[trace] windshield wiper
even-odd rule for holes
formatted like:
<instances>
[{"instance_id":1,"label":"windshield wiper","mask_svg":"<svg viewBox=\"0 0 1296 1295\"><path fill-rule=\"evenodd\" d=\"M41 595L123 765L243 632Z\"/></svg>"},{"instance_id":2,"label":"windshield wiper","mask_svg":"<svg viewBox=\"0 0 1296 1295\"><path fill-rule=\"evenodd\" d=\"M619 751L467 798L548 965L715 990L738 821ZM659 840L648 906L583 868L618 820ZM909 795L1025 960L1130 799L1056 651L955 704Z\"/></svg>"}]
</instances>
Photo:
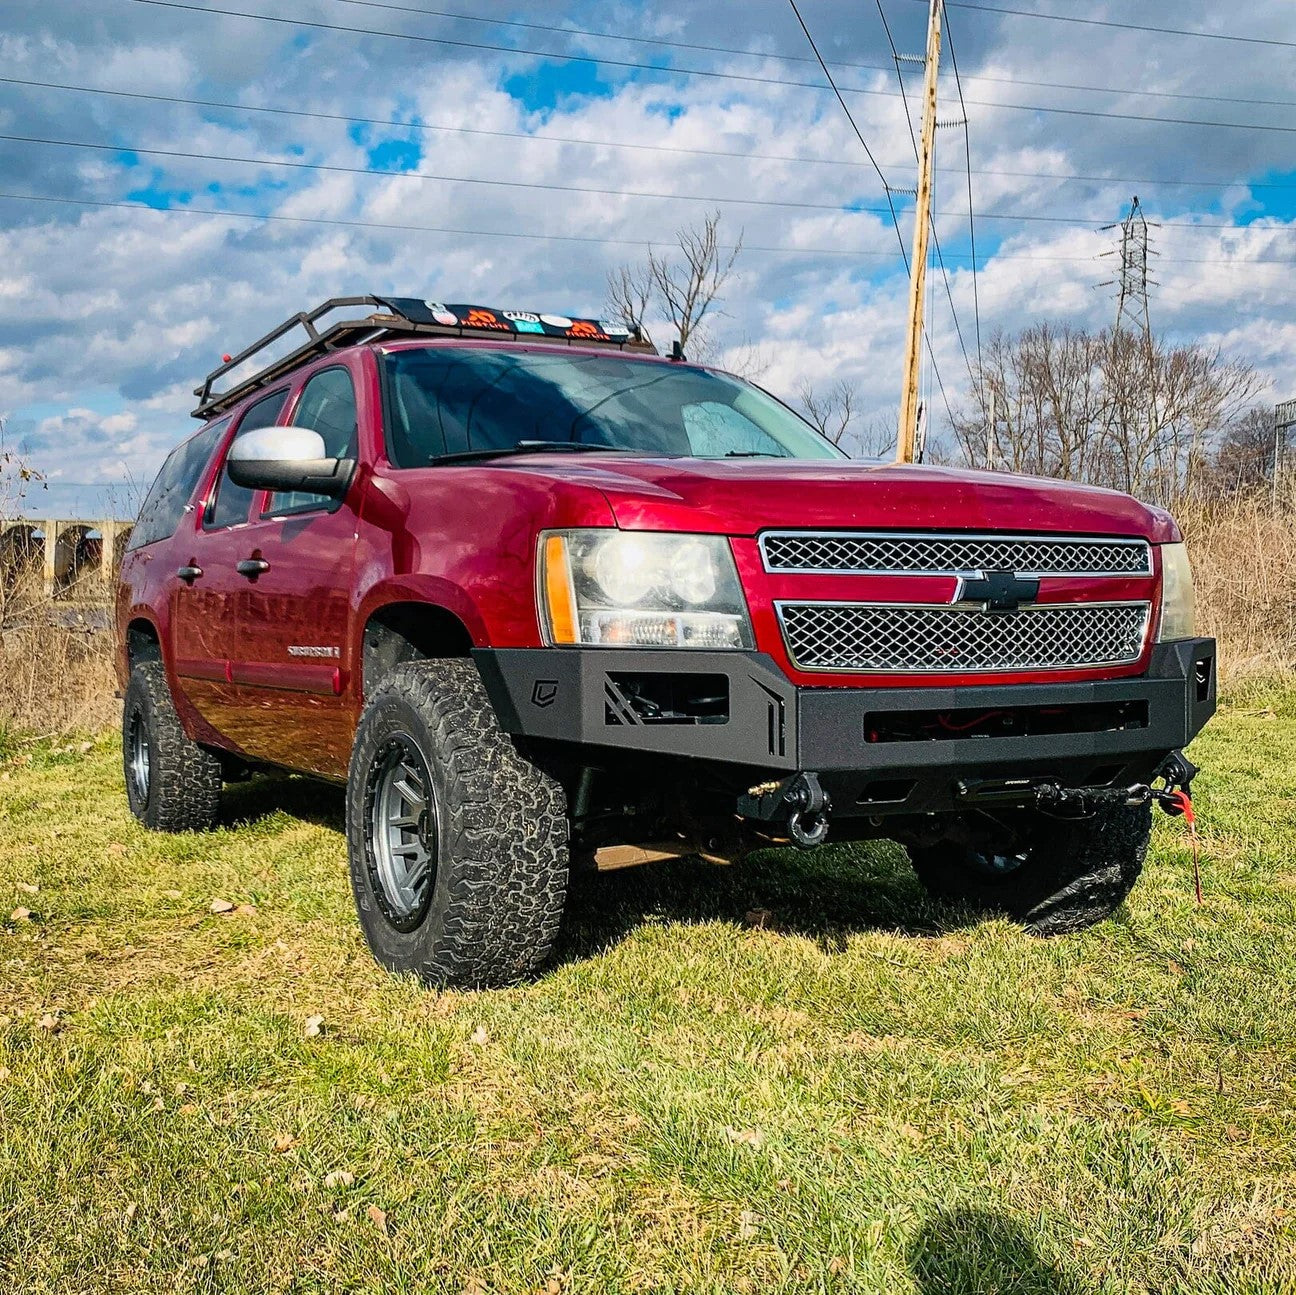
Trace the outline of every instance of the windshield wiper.
<instances>
[{"instance_id":1,"label":"windshield wiper","mask_svg":"<svg viewBox=\"0 0 1296 1295\"><path fill-rule=\"evenodd\" d=\"M724 457L728 458L733 457L751 458L758 457L763 457L786 458L790 456L773 452L748 450L730 450L725 453Z\"/></svg>"},{"instance_id":2,"label":"windshield wiper","mask_svg":"<svg viewBox=\"0 0 1296 1295\"><path fill-rule=\"evenodd\" d=\"M634 453L635 451L627 448L592 444L580 442L566 442L535 440L525 440L508 447L496 447L447 453L430 457L427 461L428 466L449 463L476 461L494 458L547 452L570 453L596 452L605 453Z\"/></svg>"}]
</instances>

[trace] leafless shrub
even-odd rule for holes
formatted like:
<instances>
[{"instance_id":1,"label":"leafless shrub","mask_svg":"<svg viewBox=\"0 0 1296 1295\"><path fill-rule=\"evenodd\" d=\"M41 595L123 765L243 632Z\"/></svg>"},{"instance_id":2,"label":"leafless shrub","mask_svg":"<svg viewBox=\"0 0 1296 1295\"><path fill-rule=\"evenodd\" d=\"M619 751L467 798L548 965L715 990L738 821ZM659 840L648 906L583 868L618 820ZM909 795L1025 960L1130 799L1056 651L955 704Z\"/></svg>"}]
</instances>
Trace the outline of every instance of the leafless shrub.
<instances>
[{"instance_id":1,"label":"leafless shrub","mask_svg":"<svg viewBox=\"0 0 1296 1295\"><path fill-rule=\"evenodd\" d=\"M53 735L102 730L116 723L113 634L103 623L104 609L53 600L44 594L39 565L9 572L0 637L0 729Z\"/></svg>"}]
</instances>

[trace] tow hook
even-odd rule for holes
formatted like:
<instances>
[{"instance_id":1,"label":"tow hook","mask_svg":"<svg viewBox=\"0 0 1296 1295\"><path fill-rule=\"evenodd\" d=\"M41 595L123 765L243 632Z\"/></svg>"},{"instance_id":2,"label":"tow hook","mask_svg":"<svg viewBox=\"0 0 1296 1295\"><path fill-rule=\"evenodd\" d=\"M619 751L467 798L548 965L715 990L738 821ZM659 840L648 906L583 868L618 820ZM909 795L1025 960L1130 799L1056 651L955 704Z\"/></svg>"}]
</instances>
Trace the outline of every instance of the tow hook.
<instances>
[{"instance_id":1,"label":"tow hook","mask_svg":"<svg viewBox=\"0 0 1296 1295\"><path fill-rule=\"evenodd\" d=\"M828 836L831 801L823 790L815 772L802 772L789 782L783 793L783 800L789 809L786 825L788 836L799 848L808 850L822 844Z\"/></svg>"},{"instance_id":2,"label":"tow hook","mask_svg":"<svg viewBox=\"0 0 1296 1295\"><path fill-rule=\"evenodd\" d=\"M1153 780L1162 779L1164 784L1160 789L1152 789L1151 795L1166 814L1177 817L1191 811L1191 785L1199 770L1178 750L1168 756L1154 776Z\"/></svg>"},{"instance_id":3,"label":"tow hook","mask_svg":"<svg viewBox=\"0 0 1296 1295\"><path fill-rule=\"evenodd\" d=\"M827 838L832 805L815 772L802 772L783 780L766 782L754 786L738 797L737 812L740 820L769 825L773 831L769 835L756 831L766 839L789 840L800 848L809 850L823 843Z\"/></svg>"}]
</instances>

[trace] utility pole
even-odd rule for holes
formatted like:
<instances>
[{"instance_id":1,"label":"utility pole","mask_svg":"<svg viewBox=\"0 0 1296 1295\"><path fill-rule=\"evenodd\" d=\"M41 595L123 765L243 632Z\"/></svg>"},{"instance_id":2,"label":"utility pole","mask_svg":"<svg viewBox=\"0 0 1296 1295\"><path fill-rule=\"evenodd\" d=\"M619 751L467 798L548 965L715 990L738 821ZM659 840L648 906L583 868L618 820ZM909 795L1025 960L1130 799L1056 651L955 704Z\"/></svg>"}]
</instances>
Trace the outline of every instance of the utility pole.
<instances>
[{"instance_id":1,"label":"utility pole","mask_svg":"<svg viewBox=\"0 0 1296 1295\"><path fill-rule=\"evenodd\" d=\"M916 195L914 232L910 268L910 294L904 372L897 441L897 462L913 463L919 416L919 380L924 322L923 318L933 177L937 103L937 84L941 39L942 0L930 0L918 179Z\"/></svg>"}]
</instances>

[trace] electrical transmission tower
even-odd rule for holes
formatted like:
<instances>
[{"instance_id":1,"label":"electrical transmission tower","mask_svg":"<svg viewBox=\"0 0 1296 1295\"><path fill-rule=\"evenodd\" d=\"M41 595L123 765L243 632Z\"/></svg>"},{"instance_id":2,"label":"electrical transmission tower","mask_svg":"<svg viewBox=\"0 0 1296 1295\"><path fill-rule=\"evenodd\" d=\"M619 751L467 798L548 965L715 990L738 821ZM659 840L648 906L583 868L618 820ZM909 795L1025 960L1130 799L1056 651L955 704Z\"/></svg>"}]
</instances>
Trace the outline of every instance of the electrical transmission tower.
<instances>
[{"instance_id":1,"label":"electrical transmission tower","mask_svg":"<svg viewBox=\"0 0 1296 1295\"><path fill-rule=\"evenodd\" d=\"M1102 227L1107 231L1119 228L1121 232L1119 247L1103 256L1118 255L1121 261L1116 278L1098 286L1116 288L1117 307L1115 329L1117 333L1126 330L1150 345L1151 335L1149 304L1149 287L1156 286L1149 273L1150 258L1156 254L1151 245L1149 223L1143 213L1139 199L1135 194L1128 216L1118 225Z\"/></svg>"}]
</instances>

